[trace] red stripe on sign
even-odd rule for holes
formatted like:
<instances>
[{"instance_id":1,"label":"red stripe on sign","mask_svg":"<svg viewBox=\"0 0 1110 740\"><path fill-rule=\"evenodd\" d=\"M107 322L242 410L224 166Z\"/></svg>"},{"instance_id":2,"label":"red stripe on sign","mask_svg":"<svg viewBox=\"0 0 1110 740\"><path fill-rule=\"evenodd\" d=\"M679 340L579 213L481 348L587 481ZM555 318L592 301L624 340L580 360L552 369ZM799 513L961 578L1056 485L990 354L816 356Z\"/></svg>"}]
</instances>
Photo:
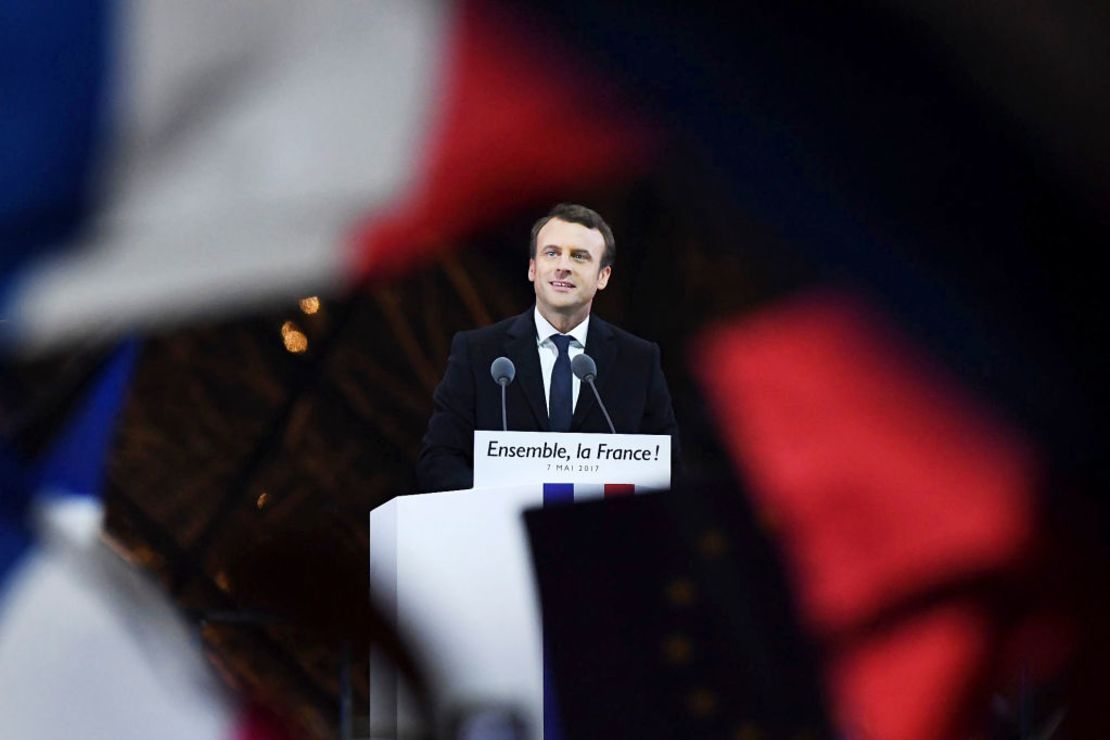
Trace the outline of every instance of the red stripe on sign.
<instances>
[{"instance_id":1,"label":"red stripe on sign","mask_svg":"<svg viewBox=\"0 0 1110 740\"><path fill-rule=\"evenodd\" d=\"M604 495L606 498L619 496L632 495L635 488L633 484L604 484Z\"/></svg>"}]
</instances>

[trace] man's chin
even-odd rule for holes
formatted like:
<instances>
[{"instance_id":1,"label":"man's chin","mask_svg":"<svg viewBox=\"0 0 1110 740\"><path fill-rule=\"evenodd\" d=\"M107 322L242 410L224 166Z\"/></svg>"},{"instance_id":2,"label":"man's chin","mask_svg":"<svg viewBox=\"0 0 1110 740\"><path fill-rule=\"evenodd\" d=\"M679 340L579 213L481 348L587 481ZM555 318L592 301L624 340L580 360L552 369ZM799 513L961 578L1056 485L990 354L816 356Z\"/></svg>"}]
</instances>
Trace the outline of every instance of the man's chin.
<instances>
[{"instance_id":1,"label":"man's chin","mask_svg":"<svg viewBox=\"0 0 1110 740\"><path fill-rule=\"evenodd\" d=\"M581 302L569 296L560 296L553 300L548 300L547 303L552 309L561 313L572 313L582 307Z\"/></svg>"},{"instance_id":2,"label":"man's chin","mask_svg":"<svg viewBox=\"0 0 1110 740\"><path fill-rule=\"evenodd\" d=\"M581 309L584 304L574 296L560 294L555 296L544 296L540 303L552 311L558 313L566 315L572 314Z\"/></svg>"}]
</instances>

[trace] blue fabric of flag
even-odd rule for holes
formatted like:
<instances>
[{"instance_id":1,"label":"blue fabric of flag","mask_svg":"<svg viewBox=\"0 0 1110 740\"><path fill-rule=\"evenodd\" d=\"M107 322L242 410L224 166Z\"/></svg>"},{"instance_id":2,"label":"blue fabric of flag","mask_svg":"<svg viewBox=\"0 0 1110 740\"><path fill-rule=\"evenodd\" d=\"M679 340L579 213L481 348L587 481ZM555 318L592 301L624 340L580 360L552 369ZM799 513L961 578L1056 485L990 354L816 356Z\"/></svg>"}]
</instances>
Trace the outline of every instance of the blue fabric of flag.
<instances>
[{"instance_id":1,"label":"blue fabric of flag","mask_svg":"<svg viewBox=\"0 0 1110 740\"><path fill-rule=\"evenodd\" d=\"M103 135L109 59L109 3L92 0L61 0L43 3L18 0L0 0L0 125L0 300L7 291L18 266L25 260L59 246L78 226L90 206L93 168Z\"/></svg>"},{"instance_id":2,"label":"blue fabric of flag","mask_svg":"<svg viewBox=\"0 0 1110 740\"><path fill-rule=\"evenodd\" d=\"M118 414L126 394L131 374L139 353L139 342L128 341L109 357L83 402L73 413L53 444L42 458L29 464L22 461L8 445L0 446L0 593L11 570L34 544L28 516L32 501L44 494L99 497L102 489L106 462Z\"/></svg>"},{"instance_id":3,"label":"blue fabric of flag","mask_svg":"<svg viewBox=\"0 0 1110 740\"><path fill-rule=\"evenodd\" d=\"M113 437L116 418L126 395L132 371L139 353L140 343L134 339L125 343L108 359L100 373L100 377L80 408L76 410L68 423L37 467L37 482L41 490L99 498L103 486L104 470Z\"/></svg>"}]
</instances>

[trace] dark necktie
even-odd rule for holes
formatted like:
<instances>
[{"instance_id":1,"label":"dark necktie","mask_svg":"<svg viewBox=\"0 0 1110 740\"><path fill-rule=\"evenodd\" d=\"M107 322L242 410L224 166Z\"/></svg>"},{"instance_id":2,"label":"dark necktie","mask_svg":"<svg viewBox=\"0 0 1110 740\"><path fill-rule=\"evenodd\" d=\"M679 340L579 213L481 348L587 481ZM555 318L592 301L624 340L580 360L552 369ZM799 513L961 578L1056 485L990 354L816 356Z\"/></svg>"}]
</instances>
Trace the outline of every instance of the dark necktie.
<instances>
[{"instance_id":1,"label":"dark necktie","mask_svg":"<svg viewBox=\"0 0 1110 740\"><path fill-rule=\"evenodd\" d=\"M573 410L572 397L572 374L569 353L569 344L572 338L568 335L554 334L550 337L558 350L558 355L552 373L549 400L549 414L550 430L556 432L569 432Z\"/></svg>"}]
</instances>

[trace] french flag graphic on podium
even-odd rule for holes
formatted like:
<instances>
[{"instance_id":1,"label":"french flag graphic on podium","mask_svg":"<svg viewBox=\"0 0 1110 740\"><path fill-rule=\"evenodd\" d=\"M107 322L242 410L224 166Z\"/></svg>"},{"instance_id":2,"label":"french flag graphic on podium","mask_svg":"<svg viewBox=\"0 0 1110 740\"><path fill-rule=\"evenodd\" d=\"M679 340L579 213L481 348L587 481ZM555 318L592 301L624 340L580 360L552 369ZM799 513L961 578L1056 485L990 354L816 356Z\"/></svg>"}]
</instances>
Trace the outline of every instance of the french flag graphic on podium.
<instances>
[{"instance_id":1,"label":"french flag graphic on podium","mask_svg":"<svg viewBox=\"0 0 1110 740\"><path fill-rule=\"evenodd\" d=\"M578 502L602 498L610 498L636 494L636 485L627 483L543 483L543 502L545 506Z\"/></svg>"}]
</instances>

